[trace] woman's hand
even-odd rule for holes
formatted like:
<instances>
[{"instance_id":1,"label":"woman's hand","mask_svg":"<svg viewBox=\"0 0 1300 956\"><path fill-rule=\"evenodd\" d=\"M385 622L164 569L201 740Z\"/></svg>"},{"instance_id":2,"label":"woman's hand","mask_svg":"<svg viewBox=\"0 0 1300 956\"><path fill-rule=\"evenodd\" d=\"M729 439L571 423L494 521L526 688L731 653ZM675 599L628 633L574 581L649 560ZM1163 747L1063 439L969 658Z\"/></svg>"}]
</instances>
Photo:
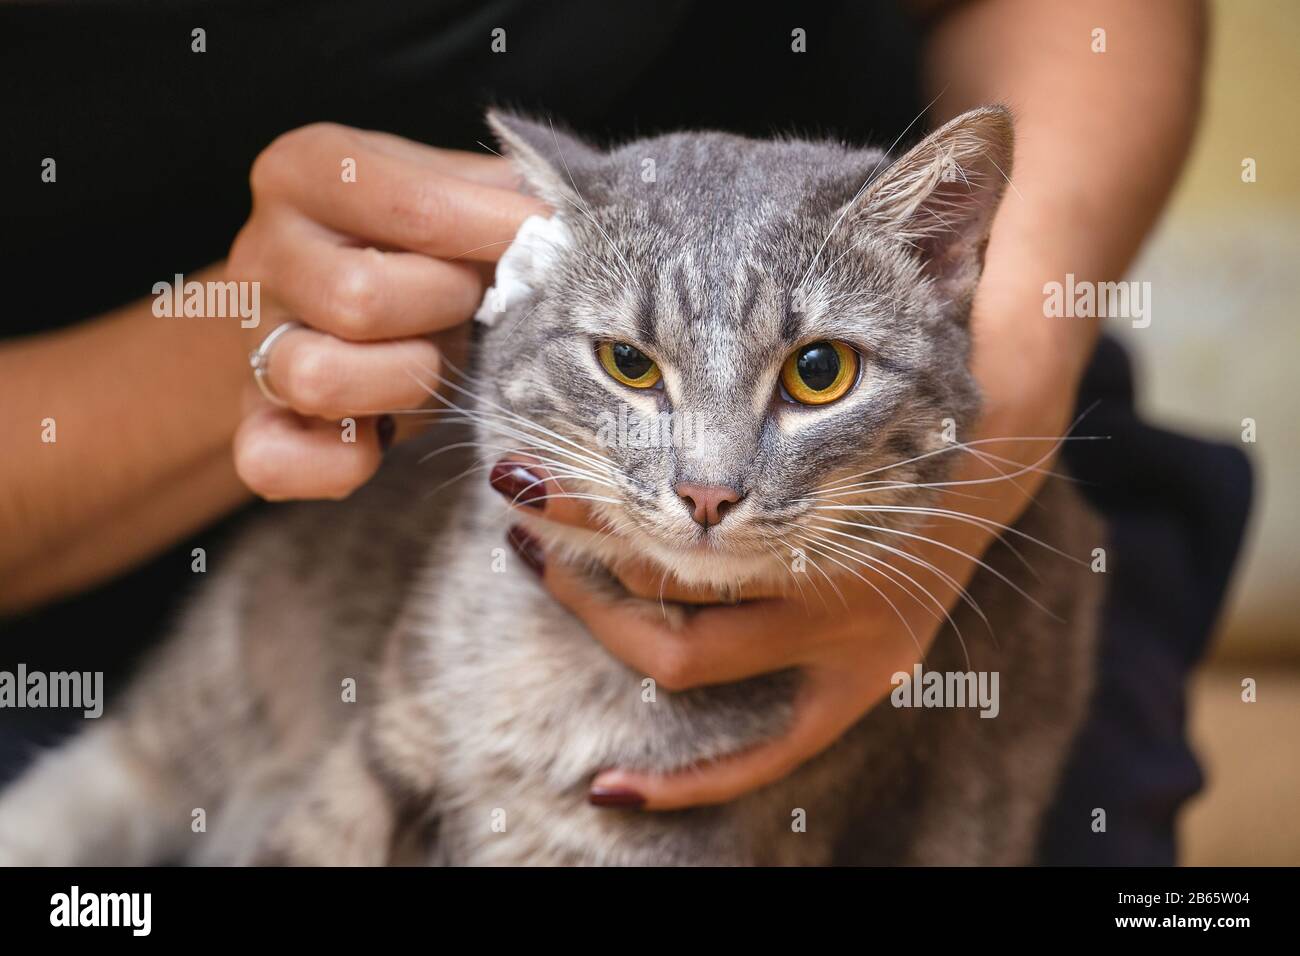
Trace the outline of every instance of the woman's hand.
<instances>
[{"instance_id":1,"label":"woman's hand","mask_svg":"<svg viewBox=\"0 0 1300 956\"><path fill-rule=\"evenodd\" d=\"M543 210L542 204L516 192L517 177L504 159L427 147L390 135L318 123L280 136L257 158L252 171L253 213L232 246L227 270L232 278L259 282L266 314L256 334L259 342L282 322L293 318L305 326L284 334L270 347L269 387L288 407L276 407L252 388L233 445L239 475L255 492L272 499L346 496L374 473L395 430L390 412L422 407L439 363L439 351L428 335L461 326L476 311L493 262L503 253L525 217ZM356 442L341 441L343 417L357 418Z\"/></svg>"}]
</instances>

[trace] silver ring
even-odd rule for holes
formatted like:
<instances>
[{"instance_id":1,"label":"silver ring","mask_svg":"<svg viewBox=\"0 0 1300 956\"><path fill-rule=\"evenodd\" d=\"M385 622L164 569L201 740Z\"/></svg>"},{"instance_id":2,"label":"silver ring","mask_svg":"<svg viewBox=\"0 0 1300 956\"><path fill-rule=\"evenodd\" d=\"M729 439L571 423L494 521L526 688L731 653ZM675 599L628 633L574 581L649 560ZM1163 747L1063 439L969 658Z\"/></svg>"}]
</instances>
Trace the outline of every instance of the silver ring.
<instances>
[{"instance_id":1,"label":"silver ring","mask_svg":"<svg viewBox=\"0 0 1300 956\"><path fill-rule=\"evenodd\" d=\"M288 403L278 396L271 387L268 375L271 347L285 333L294 329L304 327L301 322L290 320L276 327L248 357L255 381L261 392L270 402L279 407L289 407Z\"/></svg>"}]
</instances>

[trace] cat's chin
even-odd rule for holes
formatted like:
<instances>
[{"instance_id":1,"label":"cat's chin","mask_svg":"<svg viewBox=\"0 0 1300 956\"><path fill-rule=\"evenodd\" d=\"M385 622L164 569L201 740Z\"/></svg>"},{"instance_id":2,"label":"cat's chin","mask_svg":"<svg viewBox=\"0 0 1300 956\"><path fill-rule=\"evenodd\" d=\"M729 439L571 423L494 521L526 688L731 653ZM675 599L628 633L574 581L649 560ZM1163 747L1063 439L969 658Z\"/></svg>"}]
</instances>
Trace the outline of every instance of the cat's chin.
<instances>
[{"instance_id":1,"label":"cat's chin","mask_svg":"<svg viewBox=\"0 0 1300 956\"><path fill-rule=\"evenodd\" d=\"M642 550L646 558L670 571L682 584L713 589L725 593L742 585L753 585L773 581L788 573L770 552L750 553L702 545L680 550L656 543Z\"/></svg>"}]
</instances>

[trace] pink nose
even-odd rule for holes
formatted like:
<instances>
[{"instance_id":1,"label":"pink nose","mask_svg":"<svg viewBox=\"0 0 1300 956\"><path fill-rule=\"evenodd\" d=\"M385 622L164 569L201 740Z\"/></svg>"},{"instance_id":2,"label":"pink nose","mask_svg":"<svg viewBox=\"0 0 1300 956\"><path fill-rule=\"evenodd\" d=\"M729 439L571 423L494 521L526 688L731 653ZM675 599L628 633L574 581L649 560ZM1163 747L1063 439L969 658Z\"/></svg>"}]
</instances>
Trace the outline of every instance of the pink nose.
<instances>
[{"instance_id":1,"label":"pink nose","mask_svg":"<svg viewBox=\"0 0 1300 956\"><path fill-rule=\"evenodd\" d=\"M688 483L678 483L674 489L691 511L695 522L706 528L719 523L732 505L740 501L743 496L730 487L723 485L704 485Z\"/></svg>"}]
</instances>

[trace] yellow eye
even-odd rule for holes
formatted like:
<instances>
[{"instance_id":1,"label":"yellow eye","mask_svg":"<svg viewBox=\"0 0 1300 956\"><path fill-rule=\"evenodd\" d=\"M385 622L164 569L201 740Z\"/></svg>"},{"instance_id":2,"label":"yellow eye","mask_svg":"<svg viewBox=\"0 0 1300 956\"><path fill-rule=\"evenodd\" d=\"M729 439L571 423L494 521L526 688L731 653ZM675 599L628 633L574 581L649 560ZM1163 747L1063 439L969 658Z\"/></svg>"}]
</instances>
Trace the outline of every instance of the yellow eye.
<instances>
[{"instance_id":1,"label":"yellow eye","mask_svg":"<svg viewBox=\"0 0 1300 956\"><path fill-rule=\"evenodd\" d=\"M662 375L656 363L635 347L625 343L606 342L600 344L597 349L598 358L609 375L622 384L635 388L643 389L652 387L658 383Z\"/></svg>"},{"instance_id":2,"label":"yellow eye","mask_svg":"<svg viewBox=\"0 0 1300 956\"><path fill-rule=\"evenodd\" d=\"M802 346L789 356L782 367L781 380L786 391L795 401L808 405L823 405L834 401L846 394L856 381L858 372L858 355L852 348L842 342L822 340Z\"/></svg>"}]
</instances>

